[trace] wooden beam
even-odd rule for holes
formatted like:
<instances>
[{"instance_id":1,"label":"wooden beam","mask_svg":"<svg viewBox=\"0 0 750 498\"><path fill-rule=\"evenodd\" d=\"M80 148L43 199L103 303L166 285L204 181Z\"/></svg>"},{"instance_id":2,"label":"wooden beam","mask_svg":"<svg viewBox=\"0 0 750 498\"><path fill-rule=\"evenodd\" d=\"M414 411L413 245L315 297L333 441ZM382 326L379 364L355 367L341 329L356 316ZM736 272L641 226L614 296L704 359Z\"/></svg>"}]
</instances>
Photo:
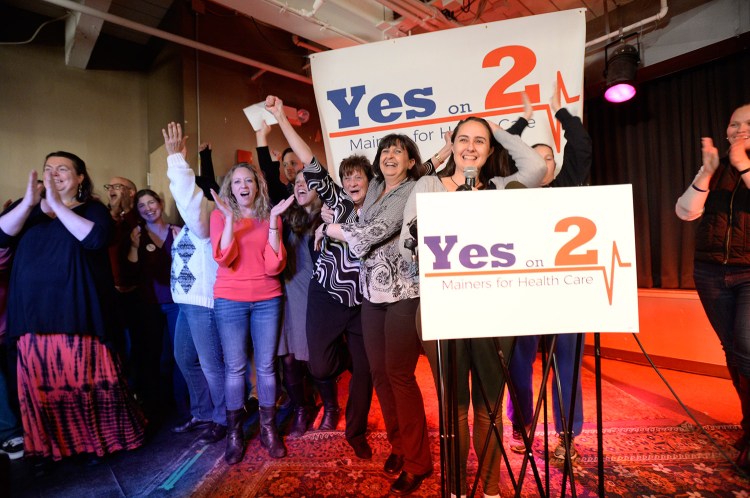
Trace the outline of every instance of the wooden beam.
<instances>
[{"instance_id":1,"label":"wooden beam","mask_svg":"<svg viewBox=\"0 0 750 498\"><path fill-rule=\"evenodd\" d=\"M87 67L94 47L99 36L104 20L99 18L78 12L66 19L65 40L65 57L66 65L83 69ZM108 12L111 2L110 0L83 0L81 4L104 12Z\"/></svg>"}]
</instances>

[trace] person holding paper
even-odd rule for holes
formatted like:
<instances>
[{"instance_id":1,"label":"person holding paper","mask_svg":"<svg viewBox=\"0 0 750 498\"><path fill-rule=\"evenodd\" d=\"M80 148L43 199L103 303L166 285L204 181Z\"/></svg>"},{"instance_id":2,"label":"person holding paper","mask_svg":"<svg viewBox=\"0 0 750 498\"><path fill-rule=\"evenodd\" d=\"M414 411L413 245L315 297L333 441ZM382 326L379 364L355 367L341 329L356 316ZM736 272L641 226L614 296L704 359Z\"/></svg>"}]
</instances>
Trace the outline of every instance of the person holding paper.
<instances>
[{"instance_id":1,"label":"person holding paper","mask_svg":"<svg viewBox=\"0 0 750 498\"><path fill-rule=\"evenodd\" d=\"M350 368L352 373L349 385L349 394L345 415L346 420L345 437L357 457L369 460L372 456L372 450L366 438L368 416L371 404L373 386L363 338L360 311L362 292L359 276L360 262L351 252L347 243L325 237L322 242L308 290L306 329L309 351L309 366L322 400L324 411L319 430L335 430L339 417L337 379L345 369ZM292 149L305 164L303 171L307 184L333 212L332 223L356 222L372 177L372 167L365 156L350 156L342 161L339 172L344 188L336 184L326 170L314 156L310 148L292 127L283 111L283 102L277 96L267 96L266 106L277 118L280 127Z\"/></svg>"},{"instance_id":2,"label":"person holding paper","mask_svg":"<svg viewBox=\"0 0 750 498\"><path fill-rule=\"evenodd\" d=\"M405 207L399 247L403 258L411 257L411 251L403 243L411 237L410 226L416 219L416 197L419 192L453 192L465 189L467 178L476 178L476 183L472 190L503 189L511 182L517 182L529 187L539 186L545 173L544 161L518 137L503 130L497 125L480 118L471 116L459 122L453 131L452 154L445 168L435 176L423 176L415 185ZM459 429L458 439L461 453L461 493L466 494L466 465L469 452L469 439L468 410L471 401L474 411L474 448L477 453L481 452L492 426L487 407L494 407L496 400L501 399L504 380L497 350L501 348L507 358L513 343L513 337L495 339L467 339L456 342L456 373L458 381ZM495 435L489 435L490 440L482 467L479 472L485 497L499 497L501 450L500 443ZM422 341L423 346L431 365L436 385L438 385L437 341ZM421 319L417 313L417 327L421 336ZM501 420L499 416L495 421L502 435ZM514 162L513 166L507 159L508 153ZM487 394L486 403L481 391Z\"/></svg>"},{"instance_id":3,"label":"person holding paper","mask_svg":"<svg viewBox=\"0 0 750 498\"><path fill-rule=\"evenodd\" d=\"M557 370L554 374L560 378L562 408L559 402L557 382L553 382L553 417L558 440L552 455L556 460L564 460L566 455L565 441L562 436L566 430L561 422L565 417L568 424L570 454L573 461L580 457L574 446L574 438L581 433L583 425L582 390L580 380L580 370L583 354L583 348L576 357L578 334L559 334L555 352L557 360ZM552 112L561 123L566 141L563 156L563 161L559 174L555 177L556 165L552 148L548 145L540 143L533 145L534 150L544 159L546 170L541 186L546 187L582 186L590 172L592 161L592 146L591 139L579 118L570 114L566 108L560 106L559 93L555 86L550 103ZM509 367L520 407L514 405L509 394L507 414L513 425L511 451L523 454L526 450L521 431L529 432L533 415L533 368L541 336L518 336ZM509 131L520 136L527 124L532 110L524 92L526 116L519 119ZM573 421L569 421L571 395L574 385L576 390ZM576 362L578 366L578 378L573 379Z\"/></svg>"},{"instance_id":4,"label":"person holding paper","mask_svg":"<svg viewBox=\"0 0 750 498\"><path fill-rule=\"evenodd\" d=\"M747 249L750 242L750 121L750 103L734 109L726 131L729 148L728 155L721 158L711 138L702 137L702 164L693 181L676 203L676 215L687 222L701 218L696 233L694 271L695 286L707 316L719 339L724 350L728 369L741 406L743 434L735 444L739 452L736 462L743 471L750 472L750 319L750 254Z\"/></svg>"}]
</instances>

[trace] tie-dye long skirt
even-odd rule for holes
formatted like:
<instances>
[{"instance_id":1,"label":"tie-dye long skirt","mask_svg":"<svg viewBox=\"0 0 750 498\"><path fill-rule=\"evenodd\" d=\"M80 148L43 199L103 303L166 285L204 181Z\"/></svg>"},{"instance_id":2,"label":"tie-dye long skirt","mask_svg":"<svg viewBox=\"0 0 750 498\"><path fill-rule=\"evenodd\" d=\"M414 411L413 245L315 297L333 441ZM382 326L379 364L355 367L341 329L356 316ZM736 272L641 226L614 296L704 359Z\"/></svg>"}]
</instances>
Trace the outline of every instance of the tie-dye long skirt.
<instances>
[{"instance_id":1,"label":"tie-dye long skirt","mask_svg":"<svg viewBox=\"0 0 750 498\"><path fill-rule=\"evenodd\" d=\"M95 454L99 456L121 450L129 450L141 446L144 440L145 417L129 389L111 352L97 337L62 334L38 334L28 333L19 338L17 368L19 397L24 433L25 455L51 458L55 460L81 453Z\"/></svg>"}]
</instances>

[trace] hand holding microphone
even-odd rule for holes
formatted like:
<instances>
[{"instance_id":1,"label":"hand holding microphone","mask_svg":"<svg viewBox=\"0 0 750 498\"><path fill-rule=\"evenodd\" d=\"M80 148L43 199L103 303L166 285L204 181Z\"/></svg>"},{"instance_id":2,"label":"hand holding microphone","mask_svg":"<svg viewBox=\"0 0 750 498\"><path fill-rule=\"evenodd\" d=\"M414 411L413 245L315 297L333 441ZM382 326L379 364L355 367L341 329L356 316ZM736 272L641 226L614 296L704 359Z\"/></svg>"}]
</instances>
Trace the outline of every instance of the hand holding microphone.
<instances>
[{"instance_id":1,"label":"hand holding microphone","mask_svg":"<svg viewBox=\"0 0 750 498\"><path fill-rule=\"evenodd\" d=\"M465 183L457 188L456 191L472 191L476 185L476 179L478 175L478 169L475 167L468 167L464 169Z\"/></svg>"}]
</instances>

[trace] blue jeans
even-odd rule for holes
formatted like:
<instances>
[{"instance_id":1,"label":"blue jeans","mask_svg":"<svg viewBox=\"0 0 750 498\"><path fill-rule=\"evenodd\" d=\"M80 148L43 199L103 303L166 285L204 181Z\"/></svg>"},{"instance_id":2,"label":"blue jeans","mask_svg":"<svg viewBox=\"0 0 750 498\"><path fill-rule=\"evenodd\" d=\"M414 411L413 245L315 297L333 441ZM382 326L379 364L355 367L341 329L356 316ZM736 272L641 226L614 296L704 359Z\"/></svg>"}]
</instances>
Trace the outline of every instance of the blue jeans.
<instances>
[{"instance_id":1,"label":"blue jeans","mask_svg":"<svg viewBox=\"0 0 750 498\"><path fill-rule=\"evenodd\" d=\"M523 430L525 424L530 426L533 415L534 396L532 379L533 375L533 364L536 359L540 336L518 336L516 340L514 349L509 367L510 375L510 380L515 388L520 407L513 405L509 393L507 413L515 429ZM578 334L566 334L558 334L556 349L557 364L559 379L562 391L563 414L569 424L570 403L573 381L573 371L576 363L575 354ZM578 358L578 378L576 384L576 400L572 428L572 433L575 437L581 433L583 424L582 393L580 378L580 367L582 359L584 338L582 333L581 352ZM553 397L552 401L555 430L559 434L564 432L558 399L557 378L553 382ZM518 412L522 413L522 422Z\"/></svg>"},{"instance_id":2,"label":"blue jeans","mask_svg":"<svg viewBox=\"0 0 750 498\"><path fill-rule=\"evenodd\" d=\"M245 375L248 359L248 338L251 337L255 360L259 406L264 407L275 407L276 395L275 357L279 338L282 306L282 297L278 296L268 300L255 302L243 302L219 298L215 299L214 310L225 362L225 393L227 410L236 410L242 408L245 397Z\"/></svg>"},{"instance_id":3,"label":"blue jeans","mask_svg":"<svg viewBox=\"0 0 750 498\"><path fill-rule=\"evenodd\" d=\"M694 280L698 294L707 316L720 341L726 356L727 367L733 368L746 377L750 377L750 266L731 266L695 261L694 268Z\"/></svg>"},{"instance_id":4,"label":"blue jeans","mask_svg":"<svg viewBox=\"0 0 750 498\"><path fill-rule=\"evenodd\" d=\"M224 368L223 355L212 308L186 304L179 304L179 313L176 324L174 346L175 359L187 383L190 399L190 409L192 417L199 420L210 420L221 425L226 425L226 411L224 395Z\"/></svg>"}]
</instances>

